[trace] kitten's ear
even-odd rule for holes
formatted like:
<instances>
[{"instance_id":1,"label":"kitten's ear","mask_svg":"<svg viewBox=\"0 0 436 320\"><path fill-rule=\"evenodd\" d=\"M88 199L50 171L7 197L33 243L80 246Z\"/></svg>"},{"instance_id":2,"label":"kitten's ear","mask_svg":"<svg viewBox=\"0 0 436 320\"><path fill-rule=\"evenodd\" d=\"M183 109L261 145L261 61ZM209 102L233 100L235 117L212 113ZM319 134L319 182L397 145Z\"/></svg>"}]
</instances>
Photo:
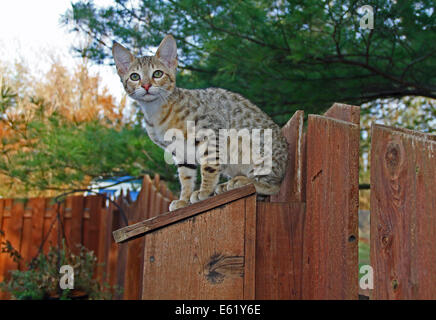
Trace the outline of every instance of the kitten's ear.
<instances>
[{"instance_id":1,"label":"kitten's ear","mask_svg":"<svg viewBox=\"0 0 436 320\"><path fill-rule=\"evenodd\" d=\"M112 49L113 56L116 64L117 70L120 76L124 75L128 70L130 65L134 58L132 54L124 47L120 44L118 42L114 41Z\"/></svg>"},{"instance_id":2,"label":"kitten's ear","mask_svg":"<svg viewBox=\"0 0 436 320\"><path fill-rule=\"evenodd\" d=\"M157 57L170 68L176 68L177 66L177 49L176 42L172 35L167 35L162 41L156 53L156 57Z\"/></svg>"}]
</instances>

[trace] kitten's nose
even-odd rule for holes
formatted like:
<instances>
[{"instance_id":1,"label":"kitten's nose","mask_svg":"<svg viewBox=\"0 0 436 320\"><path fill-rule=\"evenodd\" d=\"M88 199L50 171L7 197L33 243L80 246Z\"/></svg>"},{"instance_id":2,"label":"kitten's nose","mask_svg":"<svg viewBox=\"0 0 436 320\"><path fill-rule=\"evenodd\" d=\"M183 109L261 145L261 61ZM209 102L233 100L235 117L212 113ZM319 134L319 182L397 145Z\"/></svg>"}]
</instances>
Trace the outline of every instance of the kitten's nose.
<instances>
[{"instance_id":1,"label":"kitten's nose","mask_svg":"<svg viewBox=\"0 0 436 320\"><path fill-rule=\"evenodd\" d=\"M142 84L142 86L148 93L150 86L151 88L151 84L149 83L145 84Z\"/></svg>"}]
</instances>

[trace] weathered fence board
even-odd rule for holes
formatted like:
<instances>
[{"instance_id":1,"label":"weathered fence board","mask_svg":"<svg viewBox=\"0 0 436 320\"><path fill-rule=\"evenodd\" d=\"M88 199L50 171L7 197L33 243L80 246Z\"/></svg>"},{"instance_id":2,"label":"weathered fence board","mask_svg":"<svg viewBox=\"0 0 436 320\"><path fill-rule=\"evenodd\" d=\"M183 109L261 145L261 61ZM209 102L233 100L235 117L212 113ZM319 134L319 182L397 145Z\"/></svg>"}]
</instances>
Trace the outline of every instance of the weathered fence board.
<instances>
[{"instance_id":1,"label":"weathered fence board","mask_svg":"<svg viewBox=\"0 0 436 320\"><path fill-rule=\"evenodd\" d=\"M188 207L181 208L175 211L156 216L150 219L139 222L122 228L113 232L113 235L116 242L120 243L128 240L133 239L146 233L179 221L219 206L227 204L229 202L255 193L255 189L251 184L240 188L234 189L223 194L218 195L208 199L208 201L201 201L193 204Z\"/></svg>"},{"instance_id":2,"label":"weathered fence board","mask_svg":"<svg viewBox=\"0 0 436 320\"><path fill-rule=\"evenodd\" d=\"M58 242L58 229L57 212L58 204L53 203L51 199L47 198L46 203L44 216L43 235L43 239L47 239L46 240L43 246L44 252L47 252L50 246L56 246ZM60 209L60 204L59 207Z\"/></svg>"},{"instance_id":3,"label":"weathered fence board","mask_svg":"<svg viewBox=\"0 0 436 320\"><path fill-rule=\"evenodd\" d=\"M307 137L306 219L304 228L303 299L357 299L358 295L357 285L358 275L358 252L357 248L358 236L358 202L359 126L353 123L322 116L309 115Z\"/></svg>"},{"instance_id":4,"label":"weathered fence board","mask_svg":"<svg viewBox=\"0 0 436 320\"><path fill-rule=\"evenodd\" d=\"M145 235L147 245L145 251L144 268L143 299L254 299L254 286L250 282L254 275L254 257L247 257L246 253L254 254L253 235L256 227L251 216L245 215L255 215L255 211L246 209L246 203L243 197L224 206L213 209L204 214L193 216L156 230Z\"/></svg>"},{"instance_id":5,"label":"weathered fence board","mask_svg":"<svg viewBox=\"0 0 436 320\"><path fill-rule=\"evenodd\" d=\"M334 103L324 114L324 116L337 119L340 120L353 123L357 125L361 124L360 123L360 107L356 106L338 103Z\"/></svg>"},{"instance_id":6,"label":"weathered fence board","mask_svg":"<svg viewBox=\"0 0 436 320\"><path fill-rule=\"evenodd\" d=\"M371 161L371 264L374 269L374 288L371 299L436 299L436 136L431 136L408 130L401 130L379 125L373 125L372 130Z\"/></svg>"},{"instance_id":7,"label":"weathered fence board","mask_svg":"<svg viewBox=\"0 0 436 320\"><path fill-rule=\"evenodd\" d=\"M271 202L299 202L303 201L303 158L302 154L303 150L303 121L304 111L298 110L295 113L285 126L282 128L282 132L288 143L288 161L286 173L282 183L282 185L278 194L271 196Z\"/></svg>"},{"instance_id":8,"label":"weathered fence board","mask_svg":"<svg viewBox=\"0 0 436 320\"><path fill-rule=\"evenodd\" d=\"M157 175L152 179L146 176L136 202L131 202L129 192L115 199L129 220L127 227L119 209L99 196L69 197L59 207L63 230L70 246L80 243L95 251L99 262L106 262L97 272L97 277L124 288L124 293L116 295L118 299L358 299L358 185L359 107L335 104L322 116L309 115L307 132L303 134L303 112L299 110L282 130L289 144L290 163L279 194L270 198L270 202L256 202L254 186L246 186L169 213L165 213L174 197ZM372 299L436 299L436 251L434 245L436 237L436 136L377 125L372 130L371 174L371 263L375 272L375 288L371 295ZM48 199L30 199L27 203L19 200L0 199L0 227L14 247L22 252L24 260L19 266L5 254L0 254L0 282L12 269L21 268L36 255L43 238L47 238L44 249L59 243L58 232L57 207ZM8 298L1 291L0 298Z\"/></svg>"},{"instance_id":9,"label":"weathered fence board","mask_svg":"<svg viewBox=\"0 0 436 320\"><path fill-rule=\"evenodd\" d=\"M4 199L0 199L0 230L4 231L5 225L4 221L4 217L6 214L6 201L8 201ZM6 271L5 266L6 255L4 254L0 254L0 282L4 280L5 275ZM2 299L6 299L7 297L5 292L0 291L0 300ZM0 234L0 243L2 243L5 239L5 237Z\"/></svg>"},{"instance_id":10,"label":"weathered fence board","mask_svg":"<svg viewBox=\"0 0 436 320\"><path fill-rule=\"evenodd\" d=\"M28 201L26 205L25 214L23 225L23 232L21 242L21 253L24 258L24 262L27 263L31 261L31 259L35 258L38 253L43 237L43 222L44 218L43 216L45 209L45 202L43 198L33 198Z\"/></svg>"},{"instance_id":11,"label":"weathered fence board","mask_svg":"<svg viewBox=\"0 0 436 320\"><path fill-rule=\"evenodd\" d=\"M84 200L83 196L72 196L71 199L71 225L70 234L68 238L71 244L75 244L79 244L83 243L83 221L84 213L83 215L84 207ZM78 253L78 246L74 245L70 248L74 251L72 252Z\"/></svg>"},{"instance_id":12,"label":"weathered fence board","mask_svg":"<svg viewBox=\"0 0 436 320\"><path fill-rule=\"evenodd\" d=\"M142 290L143 268L142 266L144 262L144 238L138 238L128 243L127 261L127 265L132 266L137 266L139 267L129 269L128 272L129 273L124 286L124 299L140 299L142 295ZM137 201L132 204L129 209L129 223L135 223L145 219L150 218L149 215L152 214L151 209L146 205L150 204L150 199L153 195L152 187L153 183L149 176L145 176L142 183L142 187L137 199Z\"/></svg>"},{"instance_id":13,"label":"weathered fence board","mask_svg":"<svg viewBox=\"0 0 436 320\"><path fill-rule=\"evenodd\" d=\"M289 299L296 300L302 298L302 280L303 272L302 268L303 250L303 235L305 212L305 204L296 202L292 203L257 202L257 229L256 233L257 237L256 248L256 299Z\"/></svg>"}]
</instances>

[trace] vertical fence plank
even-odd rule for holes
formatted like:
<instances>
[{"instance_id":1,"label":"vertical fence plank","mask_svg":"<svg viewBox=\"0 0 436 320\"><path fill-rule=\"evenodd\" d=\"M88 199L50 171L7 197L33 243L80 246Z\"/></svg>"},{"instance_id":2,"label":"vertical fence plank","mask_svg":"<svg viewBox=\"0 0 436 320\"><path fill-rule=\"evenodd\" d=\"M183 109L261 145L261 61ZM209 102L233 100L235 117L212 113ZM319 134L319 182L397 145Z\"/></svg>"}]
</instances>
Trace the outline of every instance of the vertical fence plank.
<instances>
[{"instance_id":1,"label":"vertical fence plank","mask_svg":"<svg viewBox=\"0 0 436 320\"><path fill-rule=\"evenodd\" d=\"M276 195L271 196L271 202L298 202L302 201L303 177L303 164L302 160L303 144L303 121L304 111L298 110L281 130L288 143L288 163L285 176L282 183L279 193Z\"/></svg>"},{"instance_id":2,"label":"vertical fence plank","mask_svg":"<svg viewBox=\"0 0 436 320\"><path fill-rule=\"evenodd\" d=\"M256 259L256 299L298 300L302 298L303 258L303 236L305 213L305 204L296 202L292 203L257 202Z\"/></svg>"},{"instance_id":3,"label":"vertical fence plank","mask_svg":"<svg viewBox=\"0 0 436 320\"><path fill-rule=\"evenodd\" d=\"M6 200L4 199L0 199L0 230L4 231L3 230L4 226L3 221L5 209ZM5 254L1 254L0 252L0 281L1 283L4 279L5 267ZM5 238L0 234L0 243L2 243L3 242ZM3 297L4 293L0 290L0 300L4 298Z\"/></svg>"},{"instance_id":4,"label":"vertical fence plank","mask_svg":"<svg viewBox=\"0 0 436 320\"><path fill-rule=\"evenodd\" d=\"M126 271L127 262L128 254L128 243L121 244L115 244L117 247L117 258L115 272L116 285L120 288L125 289ZM123 192L122 191L117 201L117 203L127 216L127 208L126 203L124 200ZM119 209L117 211L116 228L112 229L115 230L125 225L125 223L122 218L122 214ZM115 299L119 300L123 299L124 292L119 292L115 295ZM129 216L126 217L129 219Z\"/></svg>"},{"instance_id":5,"label":"vertical fence plank","mask_svg":"<svg viewBox=\"0 0 436 320\"><path fill-rule=\"evenodd\" d=\"M129 216L129 223L139 222L150 218L168 211L170 201L165 197L167 194L171 196L165 185L160 179L157 173L152 181L148 175L144 177L141 191L138 196L136 202L124 207ZM128 277L125 277L124 286L124 299L140 299L142 296L142 288L145 241L144 236L126 243L127 250L124 254L125 247L120 248L121 252L118 258L120 260L125 259L124 264L119 263L117 268L125 268L130 271ZM127 254L126 258L123 257Z\"/></svg>"},{"instance_id":6,"label":"vertical fence plank","mask_svg":"<svg viewBox=\"0 0 436 320\"><path fill-rule=\"evenodd\" d=\"M23 225L23 232L21 249L21 253L24 259L25 264L29 263L31 259L35 258L38 253L40 245L42 240L43 232L43 225L45 206L45 202L43 198L31 198L27 203L25 210ZM21 266L25 268L25 265Z\"/></svg>"},{"instance_id":7,"label":"vertical fence plank","mask_svg":"<svg viewBox=\"0 0 436 320\"><path fill-rule=\"evenodd\" d=\"M30 259L30 249L32 241L32 204L30 200L23 203L24 208L23 215L22 230L21 243L19 251L23 259L20 265L20 270L25 270L26 266Z\"/></svg>"},{"instance_id":8,"label":"vertical fence plank","mask_svg":"<svg viewBox=\"0 0 436 320\"><path fill-rule=\"evenodd\" d=\"M43 247L43 251L47 253L51 246L57 246L58 242L59 223L57 217L57 209L58 205L51 200L53 199L47 198L46 201L45 212L44 217L43 236L46 240Z\"/></svg>"},{"instance_id":9,"label":"vertical fence plank","mask_svg":"<svg viewBox=\"0 0 436 320\"><path fill-rule=\"evenodd\" d=\"M309 115L307 138L307 170L306 193L307 206L304 237L303 294L303 299L358 299L358 198L359 126L355 124L321 116Z\"/></svg>"},{"instance_id":10,"label":"vertical fence plank","mask_svg":"<svg viewBox=\"0 0 436 320\"><path fill-rule=\"evenodd\" d=\"M43 239L43 227L44 223L45 203L45 198L36 198L31 202L32 206L32 239L29 254L31 259L37 256L38 252L39 252L41 243Z\"/></svg>"},{"instance_id":11,"label":"vertical fence plank","mask_svg":"<svg viewBox=\"0 0 436 320\"><path fill-rule=\"evenodd\" d=\"M82 226L83 220L84 200L84 196L75 196L71 197L71 222L70 235L69 239L70 247L73 253L78 254L79 250L78 245L82 245Z\"/></svg>"},{"instance_id":12,"label":"vertical fence plank","mask_svg":"<svg viewBox=\"0 0 436 320\"><path fill-rule=\"evenodd\" d=\"M24 201L21 199L14 199L12 205L12 209L10 222L6 235L7 240L9 240L13 248L21 252L22 237L24 217ZM19 268L20 269L23 263L16 264L9 259L9 265L8 270L11 270Z\"/></svg>"},{"instance_id":13,"label":"vertical fence plank","mask_svg":"<svg viewBox=\"0 0 436 320\"><path fill-rule=\"evenodd\" d=\"M107 265L108 283L112 286L116 285L117 281L116 276L116 270L118 258L118 245L114 241L112 235L112 231L117 229L121 226L120 219L120 214L117 208L112 204L110 204L108 217L107 228L108 232L107 233L107 240L109 248L108 259Z\"/></svg>"},{"instance_id":14,"label":"vertical fence plank","mask_svg":"<svg viewBox=\"0 0 436 320\"><path fill-rule=\"evenodd\" d=\"M89 223L87 232L88 232L87 238L87 242L85 245L88 249L94 251L95 255L98 256L98 252L99 246L98 242L99 240L100 226L100 222L102 202L102 197L98 196L90 196L86 198L89 203L88 207L89 209Z\"/></svg>"},{"instance_id":15,"label":"vertical fence plank","mask_svg":"<svg viewBox=\"0 0 436 320\"><path fill-rule=\"evenodd\" d=\"M73 247L71 239L72 229L72 201L73 197L69 196L71 197L67 197L63 203L64 210L63 211L62 220L62 224L63 230L65 237L66 245L70 247L71 248Z\"/></svg>"},{"instance_id":16,"label":"vertical fence plank","mask_svg":"<svg viewBox=\"0 0 436 320\"><path fill-rule=\"evenodd\" d=\"M436 137L404 129L399 129L378 125L372 125L371 166L371 264L374 269L374 289L371 293L371 299L436 299L436 252L435 248L436 238Z\"/></svg>"},{"instance_id":17,"label":"vertical fence plank","mask_svg":"<svg viewBox=\"0 0 436 320\"><path fill-rule=\"evenodd\" d=\"M0 230L2 230L3 222L3 216L4 208L5 200L0 198Z\"/></svg>"},{"instance_id":18,"label":"vertical fence plank","mask_svg":"<svg viewBox=\"0 0 436 320\"><path fill-rule=\"evenodd\" d=\"M104 206L101 209L100 220L99 225L100 223L99 245L97 260L99 265L96 272L97 278L102 282L107 280L105 278L106 274L106 268L108 259L109 247L107 241L106 242L108 229L107 227L108 219L108 206L106 205L108 201L103 199Z\"/></svg>"},{"instance_id":19,"label":"vertical fence plank","mask_svg":"<svg viewBox=\"0 0 436 320\"><path fill-rule=\"evenodd\" d=\"M13 248L20 251L21 239L23 226L24 204L22 201L18 200L14 201L13 199L5 199L3 211L3 223L2 227L5 234L4 239L10 242ZM10 271L19 269L20 265L14 262L12 258L8 254L2 253L0 257L2 256L3 276L3 280L8 280L10 276ZM8 293L0 291L0 299L8 299L11 297Z\"/></svg>"},{"instance_id":20,"label":"vertical fence plank","mask_svg":"<svg viewBox=\"0 0 436 320\"><path fill-rule=\"evenodd\" d=\"M128 242L127 263L127 268L130 270L129 275L126 279L125 284L124 299L134 300L136 299L140 299L142 295L142 287L144 250L144 238L139 238ZM132 218L132 223L147 219L150 211L148 208L149 203L148 202L151 190L151 183L150 178L147 174L143 179L141 191L138 195L137 199L129 208L129 214Z\"/></svg>"},{"instance_id":21,"label":"vertical fence plank","mask_svg":"<svg viewBox=\"0 0 436 320\"><path fill-rule=\"evenodd\" d=\"M256 200L256 195L252 195L245 198L245 228L244 251L244 255L245 259L244 264L244 287L243 300L252 300L256 299L256 233L257 223Z\"/></svg>"}]
</instances>

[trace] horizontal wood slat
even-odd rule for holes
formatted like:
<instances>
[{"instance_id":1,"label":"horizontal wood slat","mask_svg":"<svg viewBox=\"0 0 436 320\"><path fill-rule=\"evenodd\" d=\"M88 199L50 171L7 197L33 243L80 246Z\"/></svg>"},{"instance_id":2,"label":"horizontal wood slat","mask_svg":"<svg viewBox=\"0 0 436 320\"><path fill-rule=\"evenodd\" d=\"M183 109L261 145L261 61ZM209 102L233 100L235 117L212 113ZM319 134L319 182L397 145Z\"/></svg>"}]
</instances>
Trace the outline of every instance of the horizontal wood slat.
<instances>
[{"instance_id":1,"label":"horizontal wood slat","mask_svg":"<svg viewBox=\"0 0 436 320\"><path fill-rule=\"evenodd\" d=\"M211 209L231 202L255 193L255 189L253 185L248 185L243 187L229 191L180 209L160 215L155 217L120 229L113 232L114 240L118 243L123 242L170 224L190 217Z\"/></svg>"}]
</instances>

